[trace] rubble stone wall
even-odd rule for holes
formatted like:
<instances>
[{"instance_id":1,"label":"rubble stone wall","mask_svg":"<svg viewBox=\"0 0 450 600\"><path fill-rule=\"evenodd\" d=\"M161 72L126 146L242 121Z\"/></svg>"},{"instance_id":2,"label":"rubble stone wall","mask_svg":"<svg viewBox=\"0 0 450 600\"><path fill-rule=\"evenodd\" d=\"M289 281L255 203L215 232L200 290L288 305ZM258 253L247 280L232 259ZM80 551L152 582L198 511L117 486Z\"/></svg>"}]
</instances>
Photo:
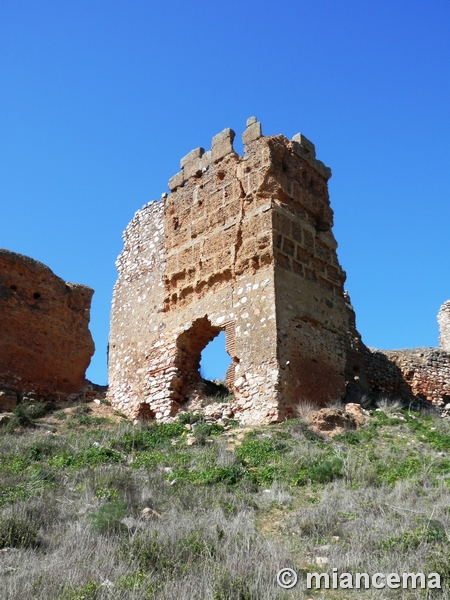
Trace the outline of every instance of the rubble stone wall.
<instances>
[{"instance_id":1,"label":"rubble stone wall","mask_svg":"<svg viewBox=\"0 0 450 600\"><path fill-rule=\"evenodd\" d=\"M450 402L450 353L442 349L436 348L418 348L416 349L384 351L366 349L366 365L369 388L375 394L407 399L418 398L426 400L434 405L441 406Z\"/></svg>"},{"instance_id":2,"label":"rubble stone wall","mask_svg":"<svg viewBox=\"0 0 450 600\"><path fill-rule=\"evenodd\" d=\"M112 403L134 419L141 417L163 420L200 401L205 391L199 372L201 350L221 331L225 331L227 350L232 360L226 379L235 394L237 416L246 422L275 422L294 414L297 403L308 400L323 404L345 395L349 340L349 312L342 288L345 277L336 257L336 243L331 232L333 220L326 183L332 172L316 159L314 146L300 134L289 141L284 136L262 137L261 124L251 117L243 134L244 156L238 156L233 149L234 132L228 129L213 138L211 151L196 148L181 160L181 170L169 182L170 194L138 211L124 233L124 248L117 263L119 273L113 296L109 353L109 397Z\"/></svg>"},{"instance_id":3,"label":"rubble stone wall","mask_svg":"<svg viewBox=\"0 0 450 600\"><path fill-rule=\"evenodd\" d=\"M45 397L55 394L69 394L78 392L86 383L85 373L94 352L94 344L88 327L93 290L83 285L67 283L57 276L45 265L28 257L5 250L0 248L0 387L17 391L33 391Z\"/></svg>"}]
</instances>

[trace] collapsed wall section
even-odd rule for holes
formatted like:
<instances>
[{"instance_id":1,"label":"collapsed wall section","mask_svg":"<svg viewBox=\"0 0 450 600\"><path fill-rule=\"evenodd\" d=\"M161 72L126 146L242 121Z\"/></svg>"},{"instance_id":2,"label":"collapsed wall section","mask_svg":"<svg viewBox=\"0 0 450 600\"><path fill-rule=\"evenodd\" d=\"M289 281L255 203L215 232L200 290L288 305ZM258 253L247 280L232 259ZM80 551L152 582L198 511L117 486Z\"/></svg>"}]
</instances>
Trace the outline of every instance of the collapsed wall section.
<instances>
[{"instance_id":1,"label":"collapsed wall section","mask_svg":"<svg viewBox=\"0 0 450 600\"><path fill-rule=\"evenodd\" d=\"M45 398L53 395L77 393L86 383L85 373L94 352L94 344L88 327L93 290L87 286L67 283L57 276L45 265L31 258L5 250L0 248L0 311L1 317L0 340L0 386L16 391L34 391Z\"/></svg>"}]
</instances>

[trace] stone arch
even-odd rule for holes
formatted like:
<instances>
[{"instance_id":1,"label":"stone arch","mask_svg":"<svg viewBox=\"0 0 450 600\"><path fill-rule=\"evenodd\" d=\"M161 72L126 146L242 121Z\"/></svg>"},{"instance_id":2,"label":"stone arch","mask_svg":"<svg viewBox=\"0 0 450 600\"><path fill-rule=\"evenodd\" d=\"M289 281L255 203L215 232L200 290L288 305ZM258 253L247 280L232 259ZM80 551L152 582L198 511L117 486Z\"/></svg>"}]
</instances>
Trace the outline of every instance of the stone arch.
<instances>
[{"instance_id":1,"label":"stone arch","mask_svg":"<svg viewBox=\"0 0 450 600\"><path fill-rule=\"evenodd\" d=\"M203 317L195 320L189 328L179 335L177 342L177 350L176 361L178 370L178 374L174 382L177 388L176 390L185 401L204 395L205 391L205 386L200 374L200 368L201 354L204 349L221 331L225 331L226 341L226 349L232 360L233 361L227 371L226 380L227 385L232 388L234 381L232 374L234 371L234 366L238 361L231 352L234 348L234 337L232 334L234 327L230 327L229 323L215 327L211 322L207 315Z\"/></svg>"}]
</instances>

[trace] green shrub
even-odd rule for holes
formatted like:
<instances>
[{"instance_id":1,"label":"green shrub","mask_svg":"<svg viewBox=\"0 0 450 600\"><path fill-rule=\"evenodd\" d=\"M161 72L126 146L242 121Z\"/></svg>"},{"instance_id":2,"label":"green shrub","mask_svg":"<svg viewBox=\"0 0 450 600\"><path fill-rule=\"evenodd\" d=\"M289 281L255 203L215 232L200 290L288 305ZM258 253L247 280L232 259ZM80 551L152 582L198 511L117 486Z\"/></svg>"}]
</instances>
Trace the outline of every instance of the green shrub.
<instances>
[{"instance_id":1,"label":"green shrub","mask_svg":"<svg viewBox=\"0 0 450 600\"><path fill-rule=\"evenodd\" d=\"M114 582L114 587L119 590L128 591L133 591L142 588L148 579L147 573L141 571L137 571L118 577Z\"/></svg>"},{"instance_id":2,"label":"green shrub","mask_svg":"<svg viewBox=\"0 0 450 600\"><path fill-rule=\"evenodd\" d=\"M72 414L75 415L79 416L87 414L92 412L92 408L86 404L84 403L76 407Z\"/></svg>"},{"instance_id":3,"label":"green shrub","mask_svg":"<svg viewBox=\"0 0 450 600\"><path fill-rule=\"evenodd\" d=\"M340 441L350 445L357 445L361 443L361 440L358 434L350 431L342 434L339 434L333 437L335 441Z\"/></svg>"},{"instance_id":4,"label":"green shrub","mask_svg":"<svg viewBox=\"0 0 450 600\"><path fill-rule=\"evenodd\" d=\"M199 445L204 445L209 437L216 435L223 432L223 427L217 424L197 423L193 430L193 434L196 439L196 443Z\"/></svg>"},{"instance_id":5,"label":"green shrub","mask_svg":"<svg viewBox=\"0 0 450 600\"><path fill-rule=\"evenodd\" d=\"M201 422L204 420L203 415L189 411L187 412L181 413L178 417L178 423L183 424L192 424L196 423Z\"/></svg>"},{"instance_id":6,"label":"green shrub","mask_svg":"<svg viewBox=\"0 0 450 600\"><path fill-rule=\"evenodd\" d=\"M123 549L123 554L137 561L141 568L145 570L151 570L164 573L172 573L175 568L175 565L172 557L170 557L166 547L159 541L157 532L152 532L145 535L133 539L131 543L126 545Z\"/></svg>"},{"instance_id":7,"label":"green shrub","mask_svg":"<svg viewBox=\"0 0 450 600\"><path fill-rule=\"evenodd\" d=\"M126 526L121 521L127 514L127 506L125 502L121 501L116 501L112 502L109 502L103 505L95 512L89 516L93 528L97 531L104 534L123 532L127 530Z\"/></svg>"},{"instance_id":8,"label":"green shrub","mask_svg":"<svg viewBox=\"0 0 450 600\"><path fill-rule=\"evenodd\" d=\"M89 579L83 586L76 588L70 588L66 587L63 592L58 598L57 600L98 600L101 588L102 587L91 580L93 579Z\"/></svg>"},{"instance_id":9,"label":"green shrub","mask_svg":"<svg viewBox=\"0 0 450 600\"><path fill-rule=\"evenodd\" d=\"M397 461L385 461L376 459L376 464L377 474L380 482L384 482L393 485L400 480L415 477L423 471L424 463L424 458L418 455L413 455Z\"/></svg>"},{"instance_id":10,"label":"green shrub","mask_svg":"<svg viewBox=\"0 0 450 600\"><path fill-rule=\"evenodd\" d=\"M26 489L24 485L10 485L0 484L0 507L9 504L13 503L19 500L23 500L27 498L31 495L29 490Z\"/></svg>"},{"instance_id":11,"label":"green shrub","mask_svg":"<svg viewBox=\"0 0 450 600\"><path fill-rule=\"evenodd\" d=\"M169 575L176 571L181 573L187 570L192 564L215 558L216 548L214 543L205 539L203 531L195 530L177 540L165 539L160 539L157 532L150 532L143 536L137 537L122 549L125 554L129 553L130 557L137 560L142 570L151 570Z\"/></svg>"},{"instance_id":12,"label":"green shrub","mask_svg":"<svg viewBox=\"0 0 450 600\"><path fill-rule=\"evenodd\" d=\"M213 594L213 600L252 600L252 595L251 595L248 583L243 577L234 577L229 573L221 575L214 585Z\"/></svg>"},{"instance_id":13,"label":"green shrub","mask_svg":"<svg viewBox=\"0 0 450 600\"><path fill-rule=\"evenodd\" d=\"M264 465L270 460L278 461L280 457L279 455L286 452L289 449L285 442L272 439L250 439L245 440L237 449L237 455L242 461L252 467Z\"/></svg>"},{"instance_id":14,"label":"green shrub","mask_svg":"<svg viewBox=\"0 0 450 600\"><path fill-rule=\"evenodd\" d=\"M69 467L76 469L87 466L92 467L107 463L116 463L123 462L124 459L119 452L111 448L92 445L89 447L82 450L78 453L74 453L64 452L50 457L49 462L50 466L57 469Z\"/></svg>"},{"instance_id":15,"label":"green shrub","mask_svg":"<svg viewBox=\"0 0 450 600\"><path fill-rule=\"evenodd\" d=\"M40 526L30 519L16 515L0 517L0 547L29 548L36 547L38 544L38 534Z\"/></svg>"},{"instance_id":16,"label":"green shrub","mask_svg":"<svg viewBox=\"0 0 450 600\"><path fill-rule=\"evenodd\" d=\"M43 416L48 412L44 403L39 403L34 404L22 403L17 405L13 410L13 416L6 426L7 431L12 431L19 426L26 428L35 426L35 421Z\"/></svg>"},{"instance_id":17,"label":"green shrub","mask_svg":"<svg viewBox=\"0 0 450 600\"><path fill-rule=\"evenodd\" d=\"M110 418L104 417L93 417L89 415L76 415L78 416L71 417L70 421L66 424L69 429L77 425L81 425L90 427L95 426L107 424L112 422Z\"/></svg>"},{"instance_id":18,"label":"green shrub","mask_svg":"<svg viewBox=\"0 0 450 600\"><path fill-rule=\"evenodd\" d=\"M170 445L172 439L177 438L187 432L182 423L178 423L162 424L154 423L147 427L137 428L131 432L127 432L120 437L115 443L115 447L126 452L152 450L161 446Z\"/></svg>"},{"instance_id":19,"label":"green shrub","mask_svg":"<svg viewBox=\"0 0 450 600\"><path fill-rule=\"evenodd\" d=\"M342 476L343 460L334 456L334 458L325 460L309 467L304 467L300 469L294 478L294 485L306 485L308 482L324 484Z\"/></svg>"},{"instance_id":20,"label":"green shrub","mask_svg":"<svg viewBox=\"0 0 450 600\"><path fill-rule=\"evenodd\" d=\"M236 464L231 466L205 468L200 470L182 471L174 471L175 479L189 481L198 485L210 485L222 483L228 485L234 485L244 478L247 473L246 469L241 465Z\"/></svg>"}]
</instances>

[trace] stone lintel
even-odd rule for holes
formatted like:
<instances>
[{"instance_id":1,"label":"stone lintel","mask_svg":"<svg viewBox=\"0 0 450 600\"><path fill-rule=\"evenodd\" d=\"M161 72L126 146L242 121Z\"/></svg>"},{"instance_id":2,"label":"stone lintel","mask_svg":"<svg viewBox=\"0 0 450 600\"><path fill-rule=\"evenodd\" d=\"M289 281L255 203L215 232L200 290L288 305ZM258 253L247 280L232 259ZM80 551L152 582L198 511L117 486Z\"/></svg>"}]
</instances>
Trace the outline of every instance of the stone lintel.
<instances>
[{"instance_id":1,"label":"stone lintel","mask_svg":"<svg viewBox=\"0 0 450 600\"><path fill-rule=\"evenodd\" d=\"M235 133L232 129L228 128L216 135L212 139L212 146L211 150L212 156L212 161L216 162L232 152L234 152L233 147L233 142L235 137Z\"/></svg>"}]
</instances>

